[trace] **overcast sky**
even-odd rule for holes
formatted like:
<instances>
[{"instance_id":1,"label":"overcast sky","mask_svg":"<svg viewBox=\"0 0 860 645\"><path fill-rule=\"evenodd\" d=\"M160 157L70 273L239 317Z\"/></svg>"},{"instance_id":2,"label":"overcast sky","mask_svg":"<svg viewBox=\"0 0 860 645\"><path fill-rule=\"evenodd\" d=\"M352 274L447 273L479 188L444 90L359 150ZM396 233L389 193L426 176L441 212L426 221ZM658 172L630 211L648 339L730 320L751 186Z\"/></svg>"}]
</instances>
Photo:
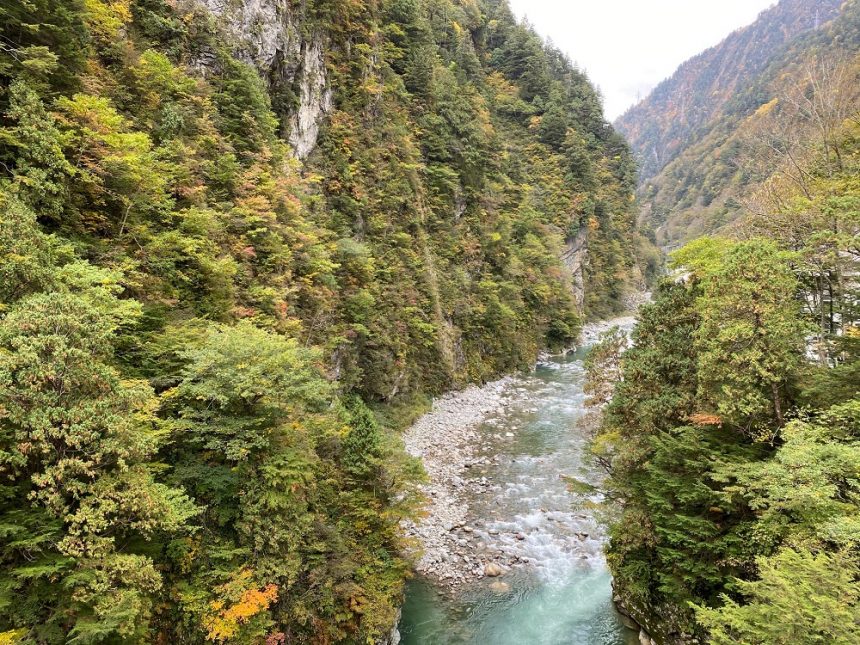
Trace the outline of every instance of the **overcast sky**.
<instances>
[{"instance_id":1,"label":"overcast sky","mask_svg":"<svg viewBox=\"0 0 860 645\"><path fill-rule=\"evenodd\" d=\"M650 91L687 59L719 42L737 28L750 24L762 10L774 4L777 0L509 0L514 11L520 17L526 16L541 36L548 37L584 69L603 94L608 119L613 120Z\"/></svg>"}]
</instances>

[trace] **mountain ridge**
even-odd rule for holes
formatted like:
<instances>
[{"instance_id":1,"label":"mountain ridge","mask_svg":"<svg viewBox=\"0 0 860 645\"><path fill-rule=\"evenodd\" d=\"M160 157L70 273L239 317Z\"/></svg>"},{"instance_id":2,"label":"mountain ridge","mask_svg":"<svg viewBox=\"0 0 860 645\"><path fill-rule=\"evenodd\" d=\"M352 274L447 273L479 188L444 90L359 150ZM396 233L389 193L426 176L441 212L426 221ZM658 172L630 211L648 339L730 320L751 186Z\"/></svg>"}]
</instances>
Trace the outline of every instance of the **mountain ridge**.
<instances>
[{"instance_id":1,"label":"mountain ridge","mask_svg":"<svg viewBox=\"0 0 860 645\"><path fill-rule=\"evenodd\" d=\"M661 248L671 249L700 236L723 230L740 221L762 183L780 170L777 158L769 168L756 161L767 129L774 127L800 132L815 127L813 115L791 115L792 96L810 91L817 81L809 75L824 73L827 61L852 60L860 46L860 10L856 1L843 2L836 10L830 0L808 6L793 0L786 0L762 14L757 22L727 38L721 47L712 48L684 66L651 97L628 113L618 127L629 136L636 158L651 157L641 164L637 195L640 207L639 223ZM722 80L714 71L731 55L739 71ZM769 33L773 48L752 47L751 33ZM686 118L678 118L677 106L687 101ZM845 87L844 101L849 102L857 88ZM752 62L747 63L743 55L752 50Z\"/></svg>"},{"instance_id":2,"label":"mountain ridge","mask_svg":"<svg viewBox=\"0 0 860 645\"><path fill-rule=\"evenodd\" d=\"M681 64L671 76L660 83L647 97L616 120L615 125L630 142L640 165L640 181L647 181L675 158L687 139L696 135L698 129L730 103L737 88L764 70L773 59L772 52L809 30L819 28L837 16L843 0L783 0L762 12L752 24L739 28L719 43ZM707 99L715 97L716 101L707 104ZM657 130L644 130L649 126Z\"/></svg>"}]
</instances>

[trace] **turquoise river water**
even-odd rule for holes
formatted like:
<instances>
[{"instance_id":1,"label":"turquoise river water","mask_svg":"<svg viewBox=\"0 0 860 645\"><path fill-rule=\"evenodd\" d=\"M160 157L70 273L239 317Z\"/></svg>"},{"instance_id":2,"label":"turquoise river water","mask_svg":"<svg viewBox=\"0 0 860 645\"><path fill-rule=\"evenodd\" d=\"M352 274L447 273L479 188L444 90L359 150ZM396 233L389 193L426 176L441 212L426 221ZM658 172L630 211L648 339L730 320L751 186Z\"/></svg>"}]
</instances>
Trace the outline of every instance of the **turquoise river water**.
<instances>
[{"instance_id":1,"label":"turquoise river water","mask_svg":"<svg viewBox=\"0 0 860 645\"><path fill-rule=\"evenodd\" d=\"M583 349L569 356L539 364L534 373L515 379L510 386L511 401L502 415L488 419L480 428L483 454L499 456L496 464L475 469L471 476L487 478L493 484L491 492L469 498L469 521L479 539L528 562L495 581L485 579L450 592L425 579L415 579L409 584L400 627L403 645L637 645L637 633L624 626L612 603L611 579L602 552L606 533L588 504L576 504L561 475L569 475L597 484L601 473L586 459L587 434L581 422L585 414Z\"/></svg>"}]
</instances>

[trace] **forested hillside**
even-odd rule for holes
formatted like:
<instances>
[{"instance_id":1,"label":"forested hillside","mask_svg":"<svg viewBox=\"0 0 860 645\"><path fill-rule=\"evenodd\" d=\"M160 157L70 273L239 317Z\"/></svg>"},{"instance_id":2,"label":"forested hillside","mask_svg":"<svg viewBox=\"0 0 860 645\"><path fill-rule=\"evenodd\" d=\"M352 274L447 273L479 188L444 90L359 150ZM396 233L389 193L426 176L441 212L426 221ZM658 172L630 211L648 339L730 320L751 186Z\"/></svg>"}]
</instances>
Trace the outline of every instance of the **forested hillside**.
<instances>
[{"instance_id":1,"label":"forested hillside","mask_svg":"<svg viewBox=\"0 0 860 645\"><path fill-rule=\"evenodd\" d=\"M783 53L787 45L809 31L817 28L838 16L841 0L783 0L761 14L756 22L731 34L722 42L686 62L639 104L633 107L618 119L617 125L631 143L640 165L641 178L644 182L658 175L663 168L712 127L712 121L739 108L736 95L742 91Z\"/></svg>"},{"instance_id":2,"label":"forested hillside","mask_svg":"<svg viewBox=\"0 0 860 645\"><path fill-rule=\"evenodd\" d=\"M675 273L656 290L653 303L643 308L630 351L613 336L606 338L597 355L607 357L601 392L614 380L593 450L610 472L609 494L619 505L607 554L621 606L659 642L767 645L779 643L830 643L847 645L860 642L860 319L860 68L856 55L860 7L848 1L839 18L788 50L769 72L736 100L758 97L753 116L727 118L699 146L682 152L654 182L690 181L678 194L663 188L656 195L671 205L665 242L696 238L671 256ZM729 216L735 221L716 237L697 237L721 221L684 219L693 210L683 193L706 190L713 185L718 194L742 196ZM713 158L716 150L743 144L745 167ZM705 184L698 173L705 167L715 174Z\"/></svg>"},{"instance_id":3,"label":"forested hillside","mask_svg":"<svg viewBox=\"0 0 860 645\"><path fill-rule=\"evenodd\" d=\"M735 222L754 191L774 170L771 160L762 165L763 145L783 152L791 143L785 137L805 138L791 129L815 128L823 115L811 113L807 106L798 105L798 94L813 75L818 83L837 82L822 75L822 53L831 58L850 58L860 47L860 10L856 2L784 0L762 14L754 24L733 34L722 43L682 65L676 74L658 87L649 97L618 120L618 128L629 138L640 166L641 224L654 231L660 246L672 247L701 235L711 233ZM767 120L781 113L782 132L774 132ZM836 106L815 106L816 111L833 111ZM842 101L857 90L846 86Z\"/></svg>"},{"instance_id":4,"label":"forested hillside","mask_svg":"<svg viewBox=\"0 0 860 645\"><path fill-rule=\"evenodd\" d=\"M811 196L787 182L767 187L768 209L748 217L741 238L701 238L675 254L674 262L687 276L678 282L667 281L642 311L631 350L608 364L620 364L618 382L594 445L595 453L610 468L610 495L620 504L621 516L614 524L608 555L622 606L661 643L702 642L719 644L860 643L860 532L860 492L856 483L860 465L860 284L860 250L856 244L860 230L860 124L854 119L833 134L842 161L821 146L814 163L804 167ZM619 344L609 337L603 355L614 348Z\"/></svg>"},{"instance_id":5,"label":"forested hillside","mask_svg":"<svg viewBox=\"0 0 860 645\"><path fill-rule=\"evenodd\" d=\"M598 95L581 72L513 18L504 0L193 1L189 0L6 0L0 11L0 643L231 643L372 642L392 629L405 575L398 522L414 510L416 466L404 456L394 431L433 393L528 366L542 348L562 348L576 339L582 319L617 312L644 277L637 260L650 250L634 230L634 166L626 144L604 120Z\"/></svg>"}]
</instances>

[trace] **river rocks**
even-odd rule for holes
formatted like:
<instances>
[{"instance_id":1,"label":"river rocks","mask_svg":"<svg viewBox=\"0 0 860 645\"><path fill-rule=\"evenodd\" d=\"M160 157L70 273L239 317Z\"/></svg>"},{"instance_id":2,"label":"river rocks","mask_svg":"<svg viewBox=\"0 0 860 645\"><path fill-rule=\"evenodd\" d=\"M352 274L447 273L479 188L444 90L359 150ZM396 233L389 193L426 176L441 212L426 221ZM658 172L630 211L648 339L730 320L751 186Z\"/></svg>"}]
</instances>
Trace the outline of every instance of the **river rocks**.
<instances>
[{"instance_id":1,"label":"river rocks","mask_svg":"<svg viewBox=\"0 0 860 645\"><path fill-rule=\"evenodd\" d=\"M403 527L407 535L417 539L415 570L449 586L456 586L484 575L482 563L471 564L477 556L471 543L463 537L475 530L467 526L468 496L488 491L490 483L485 476L475 479L466 478L466 470L492 463L492 459L476 455L481 438L475 428L489 416L500 414L506 400L504 393L514 379L506 378L479 388L475 387L445 396L436 401L432 411L423 417L404 434L406 450L412 455L421 458L430 481L422 489L427 499L426 514L418 523L406 522ZM486 545L480 557L491 560L499 554L486 552Z\"/></svg>"},{"instance_id":2,"label":"river rocks","mask_svg":"<svg viewBox=\"0 0 860 645\"><path fill-rule=\"evenodd\" d=\"M488 563L484 568L484 575L488 577L498 577L504 575L504 570L498 565L494 563Z\"/></svg>"},{"instance_id":3,"label":"river rocks","mask_svg":"<svg viewBox=\"0 0 860 645\"><path fill-rule=\"evenodd\" d=\"M604 321L590 324L583 330L582 337L585 345L592 344L598 340L602 334L608 331L614 327L631 328L635 322L635 316L629 316L618 318L608 321Z\"/></svg>"},{"instance_id":4,"label":"river rocks","mask_svg":"<svg viewBox=\"0 0 860 645\"><path fill-rule=\"evenodd\" d=\"M540 566L527 556L535 524L529 522L516 524L504 515L502 503L512 482L491 480L488 474L522 460L527 463L529 456L513 458L509 447L523 427L522 413L537 414L540 406L532 383L526 378L509 377L481 387L474 387L436 399L432 410L405 432L403 438L408 453L421 459L429 480L421 487L425 498L424 514L419 520L404 522L402 526L410 545L408 555L412 558L416 571L449 590L485 577L496 578L513 568L521 566ZM541 508L541 519L533 521L559 523L563 531L570 512ZM589 339L596 337L601 329L613 326L608 323L599 327L590 325L583 335ZM479 508L484 516L482 522L470 516L469 501ZM583 533L579 540L585 542L589 535Z\"/></svg>"},{"instance_id":5,"label":"river rocks","mask_svg":"<svg viewBox=\"0 0 860 645\"><path fill-rule=\"evenodd\" d=\"M635 311L639 309L644 305L650 302L652 298L652 293L645 291L636 291L627 294L624 299L624 306L629 311Z\"/></svg>"},{"instance_id":6,"label":"river rocks","mask_svg":"<svg viewBox=\"0 0 860 645\"><path fill-rule=\"evenodd\" d=\"M504 582L500 581L495 581L488 586L494 592L498 594L504 594L510 592L510 585Z\"/></svg>"},{"instance_id":7,"label":"river rocks","mask_svg":"<svg viewBox=\"0 0 860 645\"><path fill-rule=\"evenodd\" d=\"M639 637L640 645L657 645L657 642L650 637L644 630L640 630Z\"/></svg>"}]
</instances>

